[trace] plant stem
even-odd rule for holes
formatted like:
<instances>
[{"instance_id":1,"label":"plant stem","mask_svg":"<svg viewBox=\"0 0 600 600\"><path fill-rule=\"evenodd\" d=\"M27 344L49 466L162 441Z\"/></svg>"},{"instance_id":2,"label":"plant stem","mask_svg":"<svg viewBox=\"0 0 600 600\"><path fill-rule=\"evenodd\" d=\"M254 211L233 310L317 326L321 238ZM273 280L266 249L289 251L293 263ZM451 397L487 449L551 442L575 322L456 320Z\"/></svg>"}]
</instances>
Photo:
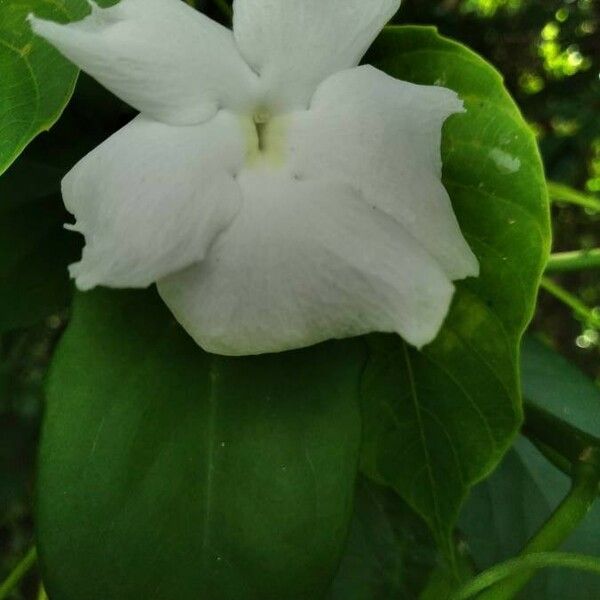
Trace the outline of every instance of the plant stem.
<instances>
[{"instance_id":1,"label":"plant stem","mask_svg":"<svg viewBox=\"0 0 600 600\"><path fill-rule=\"evenodd\" d=\"M583 519L591 507L597 495L598 485L600 481L600 453L594 448L589 448L587 453L582 454L579 462L573 465L572 486L569 493L547 521L526 545L521 554L521 560L525 557L553 550L560 546L573 530ZM480 600L511 600L529 582L536 572L536 567L525 567L501 583L494 586L479 596ZM600 573L600 565L596 562L597 568Z\"/></svg>"},{"instance_id":2,"label":"plant stem","mask_svg":"<svg viewBox=\"0 0 600 600\"><path fill-rule=\"evenodd\" d=\"M226 0L213 0L214 5L217 7L224 17L230 21L233 16L233 11L231 7Z\"/></svg>"},{"instance_id":3,"label":"plant stem","mask_svg":"<svg viewBox=\"0 0 600 600\"><path fill-rule=\"evenodd\" d=\"M548 445L532 434L525 434L529 440L544 457L557 469L569 478L571 477L572 462L569 460L562 454L553 447Z\"/></svg>"},{"instance_id":4,"label":"plant stem","mask_svg":"<svg viewBox=\"0 0 600 600\"><path fill-rule=\"evenodd\" d=\"M525 400L525 421L523 433L529 438L540 442L562 456L569 464L569 477L573 476L571 470L572 466L582 461L591 461L590 452L600 453L600 439L571 425L530 401Z\"/></svg>"},{"instance_id":5,"label":"plant stem","mask_svg":"<svg viewBox=\"0 0 600 600\"><path fill-rule=\"evenodd\" d=\"M44 588L43 584L40 584L37 600L49 600Z\"/></svg>"},{"instance_id":6,"label":"plant stem","mask_svg":"<svg viewBox=\"0 0 600 600\"><path fill-rule=\"evenodd\" d=\"M527 569L537 569L547 567L561 567L587 571L596 573L600 575L600 560L596 557L582 555L570 553L554 552L543 552L532 554L498 564L478 576L472 580L452 596L452 600L468 600L487 588Z\"/></svg>"},{"instance_id":7,"label":"plant stem","mask_svg":"<svg viewBox=\"0 0 600 600\"><path fill-rule=\"evenodd\" d=\"M580 206L596 212L600 212L600 200L593 196L582 193L565 185L553 182L548 182L547 186L551 200L555 202L564 202Z\"/></svg>"},{"instance_id":8,"label":"plant stem","mask_svg":"<svg viewBox=\"0 0 600 600\"><path fill-rule=\"evenodd\" d=\"M37 552L35 547L32 547L25 557L21 560L5 580L0 586L0 600L4 600L7 598L11 591L13 591L23 578L34 565L37 559Z\"/></svg>"},{"instance_id":9,"label":"plant stem","mask_svg":"<svg viewBox=\"0 0 600 600\"><path fill-rule=\"evenodd\" d=\"M584 459L589 460L590 453L595 453L599 456L598 461L600 466L600 439L571 425L525 398L525 422L522 432L552 464L571 479L573 475L573 465Z\"/></svg>"},{"instance_id":10,"label":"plant stem","mask_svg":"<svg viewBox=\"0 0 600 600\"><path fill-rule=\"evenodd\" d=\"M550 279L545 277L541 280L541 287L565 304L571 308L572 308L573 312L595 328L600 328L600 317L596 316L591 308L586 305L578 298L570 293Z\"/></svg>"},{"instance_id":11,"label":"plant stem","mask_svg":"<svg viewBox=\"0 0 600 600\"><path fill-rule=\"evenodd\" d=\"M546 273L591 269L596 268L600 268L600 248L589 250L584 250L552 254L547 264L546 269Z\"/></svg>"}]
</instances>

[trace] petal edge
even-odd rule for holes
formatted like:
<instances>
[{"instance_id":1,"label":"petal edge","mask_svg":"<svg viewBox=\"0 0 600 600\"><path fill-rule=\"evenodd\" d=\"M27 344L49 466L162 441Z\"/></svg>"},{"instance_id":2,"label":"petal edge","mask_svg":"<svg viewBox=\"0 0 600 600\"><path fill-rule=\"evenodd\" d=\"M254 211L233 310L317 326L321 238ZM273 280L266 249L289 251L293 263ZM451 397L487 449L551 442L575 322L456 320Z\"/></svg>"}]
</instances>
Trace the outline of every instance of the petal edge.
<instances>
[{"instance_id":1,"label":"petal edge","mask_svg":"<svg viewBox=\"0 0 600 600\"><path fill-rule=\"evenodd\" d=\"M306 107L319 83L333 73L357 65L379 32L397 11L401 0L234 0L234 34L242 54L255 71L260 73L266 102L276 110Z\"/></svg>"},{"instance_id":2,"label":"petal edge","mask_svg":"<svg viewBox=\"0 0 600 600\"><path fill-rule=\"evenodd\" d=\"M88 290L98 285L113 287L147 287L162 277L202 260L215 237L230 224L240 208L241 198L239 187L233 175L244 162L244 142L237 116L222 112L209 122L195 127L173 127L139 116L81 160L63 179L63 197L67 208L77 219L76 225L69 227L85 235L86 243L81 261L70 268L80 290Z\"/></svg>"},{"instance_id":3,"label":"petal edge","mask_svg":"<svg viewBox=\"0 0 600 600\"><path fill-rule=\"evenodd\" d=\"M245 173L240 178L244 196L244 206L233 223L216 241L205 261L158 282L159 293L183 327L206 351L228 355L260 354L300 348L333 338L346 338L375 331L398 332L413 345L424 346L436 336L449 309L454 287L438 264L404 229L383 213L367 206L350 186L334 182L300 182L258 173Z\"/></svg>"},{"instance_id":4,"label":"petal edge","mask_svg":"<svg viewBox=\"0 0 600 600\"><path fill-rule=\"evenodd\" d=\"M442 183L441 141L443 124L450 115L464 112L463 104L454 91L436 86L421 86L395 79L370 66L362 66L335 74L320 85L308 111L297 112L291 120L287 151L292 169L308 178L329 179L333 176L354 186L369 204L376 206L407 228L444 268L451 280L479 275L479 263L464 238L453 210L449 196Z\"/></svg>"}]
</instances>

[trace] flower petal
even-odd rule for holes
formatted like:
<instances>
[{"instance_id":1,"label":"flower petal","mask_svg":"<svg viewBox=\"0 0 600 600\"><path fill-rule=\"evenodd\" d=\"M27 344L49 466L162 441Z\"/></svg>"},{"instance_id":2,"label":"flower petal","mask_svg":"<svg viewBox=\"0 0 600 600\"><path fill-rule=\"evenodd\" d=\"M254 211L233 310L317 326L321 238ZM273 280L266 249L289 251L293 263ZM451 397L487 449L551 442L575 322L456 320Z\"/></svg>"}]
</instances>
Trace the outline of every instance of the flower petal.
<instances>
[{"instance_id":1,"label":"flower petal","mask_svg":"<svg viewBox=\"0 0 600 600\"><path fill-rule=\"evenodd\" d=\"M158 282L159 293L188 333L207 351L229 355L258 354L308 346L331 338L342 338L374 331L396 331L411 343L420 346L432 340L437 333L448 310L454 288L435 260L399 225L387 215L366 205L350 186L338 183L294 181L281 174L254 169L242 172L239 179L244 197L243 207L231 226L219 237L204 262Z\"/></svg>"},{"instance_id":2,"label":"flower petal","mask_svg":"<svg viewBox=\"0 0 600 600\"><path fill-rule=\"evenodd\" d=\"M91 14L83 20L64 25L30 16L33 30L59 49L65 56L95 78L103 85L143 113L161 121L174 124L193 124L202 122L215 114L219 107L245 110L254 107L257 78L240 55L231 32L193 9L180 0L122 0L118 5L104 9L98 8L93 2Z\"/></svg>"},{"instance_id":3,"label":"flower petal","mask_svg":"<svg viewBox=\"0 0 600 600\"><path fill-rule=\"evenodd\" d=\"M295 107L305 108L319 83L335 72L357 65L366 51L383 27L399 8L401 0L234 0L234 33L241 51L248 62L261 76L266 92L265 103L279 110Z\"/></svg>"},{"instance_id":4,"label":"flower petal","mask_svg":"<svg viewBox=\"0 0 600 600\"><path fill-rule=\"evenodd\" d=\"M67 209L76 216L77 224L72 228L84 234L86 241L82 261L70 268L79 288L85 290L100 285L115 287L146 287L160 278L202 259L217 234L227 227L239 210L241 197L234 175L243 165L245 150L243 132L237 116L221 111L213 120L198 126L175 127L138 117L79 162L63 181L63 196Z\"/></svg>"},{"instance_id":5,"label":"flower petal","mask_svg":"<svg viewBox=\"0 0 600 600\"><path fill-rule=\"evenodd\" d=\"M453 91L439 87L417 85L397 80L370 66L363 66L335 74L321 85L314 97L309 111L298 113L290 120L288 142L291 168L303 177L329 179L333 176L352 185L359 190L367 202L394 217L437 259L452 280L478 275L478 262L463 237L446 191L441 182L442 163L440 153L442 125L450 114L464 111L462 103Z\"/></svg>"}]
</instances>

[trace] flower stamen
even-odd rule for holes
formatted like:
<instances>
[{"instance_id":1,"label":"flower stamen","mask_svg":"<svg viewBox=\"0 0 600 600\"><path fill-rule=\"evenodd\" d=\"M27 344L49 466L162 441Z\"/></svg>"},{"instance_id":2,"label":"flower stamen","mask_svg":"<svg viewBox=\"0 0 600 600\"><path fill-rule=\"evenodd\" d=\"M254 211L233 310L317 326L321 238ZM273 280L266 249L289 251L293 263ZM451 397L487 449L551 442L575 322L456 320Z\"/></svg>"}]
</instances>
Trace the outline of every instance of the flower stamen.
<instances>
[{"instance_id":1,"label":"flower stamen","mask_svg":"<svg viewBox=\"0 0 600 600\"><path fill-rule=\"evenodd\" d=\"M271 113L265 108L257 110L254 114L253 119L258 140L258 151L262 153L266 151L267 131L268 124L271 118Z\"/></svg>"},{"instance_id":2,"label":"flower stamen","mask_svg":"<svg viewBox=\"0 0 600 600\"><path fill-rule=\"evenodd\" d=\"M273 116L272 112L265 108L259 108L246 117L242 117L242 125L246 138L246 167L268 166L273 167L282 167L285 162L285 139L287 119L281 115Z\"/></svg>"}]
</instances>

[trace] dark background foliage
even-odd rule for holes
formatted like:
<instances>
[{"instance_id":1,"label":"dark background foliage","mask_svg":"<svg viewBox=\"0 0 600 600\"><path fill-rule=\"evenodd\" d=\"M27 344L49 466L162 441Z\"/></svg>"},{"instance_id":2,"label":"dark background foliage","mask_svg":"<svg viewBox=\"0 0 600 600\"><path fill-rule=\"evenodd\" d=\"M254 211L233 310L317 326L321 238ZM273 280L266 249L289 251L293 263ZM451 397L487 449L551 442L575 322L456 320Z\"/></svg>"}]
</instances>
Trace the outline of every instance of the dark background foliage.
<instances>
[{"instance_id":1,"label":"dark background foliage","mask_svg":"<svg viewBox=\"0 0 600 600\"><path fill-rule=\"evenodd\" d=\"M600 11L600 3L588 0L405 0L397 19L399 23L435 24L443 34L456 38L485 56L505 75L506 82L538 136L549 178L600 196ZM68 316L60 313L26 330L13 331L0 336L0 581L31 544L32 532L31 512L33 473L43 398L42 387L49 358ZM131 115L126 107L98 89L89 79L82 77L75 96L65 117L53 131L40 137L28 152L55 155L57 167L69 166L75 159L129 119ZM574 319L569 309L542 291L532 331L600 382L600 333L588 324ZM600 216L571 205L556 204L553 208L554 251L600 247ZM556 279L600 314L600 283L597 270L562 275ZM37 597L36 575L34 571L14 599ZM75 138L80 146L75 150L71 147Z\"/></svg>"}]
</instances>

